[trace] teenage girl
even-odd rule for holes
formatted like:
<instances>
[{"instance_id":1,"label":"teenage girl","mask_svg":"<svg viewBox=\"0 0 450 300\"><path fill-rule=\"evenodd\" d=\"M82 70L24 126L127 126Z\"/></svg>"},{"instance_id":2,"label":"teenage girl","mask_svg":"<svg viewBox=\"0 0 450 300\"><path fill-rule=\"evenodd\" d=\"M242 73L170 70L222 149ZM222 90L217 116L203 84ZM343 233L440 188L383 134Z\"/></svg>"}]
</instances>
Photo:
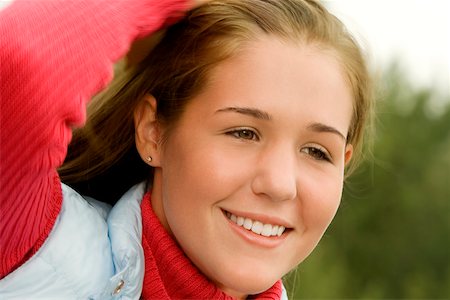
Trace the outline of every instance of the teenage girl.
<instances>
[{"instance_id":1,"label":"teenage girl","mask_svg":"<svg viewBox=\"0 0 450 300\"><path fill-rule=\"evenodd\" d=\"M339 21L318 2L311 0L232 0L212 1L192 11L178 23L168 29L163 38L141 63L124 71L105 92L90 103L86 125L75 132L68 159L60 171L61 177L78 191L62 183L56 171L65 158L72 128L85 122L85 104L92 96L105 87L112 77L112 63L125 55L132 41L149 34L178 18L180 12L194 5L185 1L110 1L17 1L0 13L1 46L1 169L0 177L1 231L0 298L104 298L143 299L198 298L208 299L247 298L279 299L285 297L280 278L304 260L315 247L334 216L339 205L345 173L359 154L371 104L369 76L361 50ZM112 208L91 198L113 203L125 190L125 194Z\"/></svg>"}]
</instances>

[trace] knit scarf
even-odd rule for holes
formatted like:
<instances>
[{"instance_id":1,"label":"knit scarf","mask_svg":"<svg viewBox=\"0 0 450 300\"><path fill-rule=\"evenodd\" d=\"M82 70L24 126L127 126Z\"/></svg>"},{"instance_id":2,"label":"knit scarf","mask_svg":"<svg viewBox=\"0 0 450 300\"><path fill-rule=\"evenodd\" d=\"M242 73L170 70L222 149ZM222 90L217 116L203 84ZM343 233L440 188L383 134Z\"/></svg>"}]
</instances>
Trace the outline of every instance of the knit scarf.
<instances>
[{"instance_id":1,"label":"knit scarf","mask_svg":"<svg viewBox=\"0 0 450 300\"><path fill-rule=\"evenodd\" d=\"M151 206L150 193L147 193L144 197L141 205L143 229L142 243L145 257L145 272L143 289L142 294L142 299L216 299L225 300L234 298L226 294L217 287L204 276L190 261L172 238L166 231L153 211ZM282 290L281 285L281 280L279 280L268 290L258 295L251 296L252 299L280 299Z\"/></svg>"}]
</instances>

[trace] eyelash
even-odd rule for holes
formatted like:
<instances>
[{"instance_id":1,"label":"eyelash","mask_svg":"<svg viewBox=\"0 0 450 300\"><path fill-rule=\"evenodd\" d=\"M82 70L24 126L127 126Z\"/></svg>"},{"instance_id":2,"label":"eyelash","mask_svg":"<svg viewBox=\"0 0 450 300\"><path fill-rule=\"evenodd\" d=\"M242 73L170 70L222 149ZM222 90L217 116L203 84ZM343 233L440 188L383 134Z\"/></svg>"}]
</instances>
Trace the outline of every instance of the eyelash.
<instances>
[{"instance_id":1,"label":"eyelash","mask_svg":"<svg viewBox=\"0 0 450 300\"><path fill-rule=\"evenodd\" d=\"M327 151L321 147L313 146L308 146L301 149L302 152L310 156L314 159L320 161L324 161L331 162L331 158Z\"/></svg>"},{"instance_id":2,"label":"eyelash","mask_svg":"<svg viewBox=\"0 0 450 300\"><path fill-rule=\"evenodd\" d=\"M255 141L259 141L259 137L257 133L254 130L246 128L239 128L241 129L236 129L226 132L226 134L234 137L238 139L245 140L249 140L249 141L253 140ZM244 135L248 135L248 134L252 135L249 137Z\"/></svg>"},{"instance_id":3,"label":"eyelash","mask_svg":"<svg viewBox=\"0 0 450 300\"><path fill-rule=\"evenodd\" d=\"M302 152L308 155L314 159L318 161L324 161L331 162L331 158L327 151L323 148L318 146L308 146L301 149L301 153ZM255 141L259 141L260 139L258 134L254 130L246 128L242 128L240 129L236 129L226 132L226 134L238 139L242 140Z\"/></svg>"}]
</instances>

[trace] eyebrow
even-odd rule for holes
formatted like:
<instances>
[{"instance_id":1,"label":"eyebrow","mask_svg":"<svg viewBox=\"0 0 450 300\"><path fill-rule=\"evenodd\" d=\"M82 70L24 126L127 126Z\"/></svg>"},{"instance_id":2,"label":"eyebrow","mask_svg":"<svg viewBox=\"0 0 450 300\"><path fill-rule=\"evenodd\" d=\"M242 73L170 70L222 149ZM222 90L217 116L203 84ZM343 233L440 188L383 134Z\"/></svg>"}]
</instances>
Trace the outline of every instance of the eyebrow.
<instances>
[{"instance_id":1,"label":"eyebrow","mask_svg":"<svg viewBox=\"0 0 450 300\"><path fill-rule=\"evenodd\" d=\"M343 135L340 131L333 127L322 123L310 123L307 128L312 131L317 132L325 132L332 133L337 135L345 141L347 140L347 139L344 134Z\"/></svg>"},{"instance_id":2,"label":"eyebrow","mask_svg":"<svg viewBox=\"0 0 450 300\"><path fill-rule=\"evenodd\" d=\"M253 117L257 119L268 120L273 120L270 114L264 111L255 108L241 107L227 107L217 110L216 113L233 112ZM333 127L322 123L312 123L307 126L307 129L316 132L326 132L334 134L338 136L345 141L348 139L340 131Z\"/></svg>"},{"instance_id":3,"label":"eyebrow","mask_svg":"<svg viewBox=\"0 0 450 300\"><path fill-rule=\"evenodd\" d=\"M216 113L229 112L233 112L253 117L253 118L265 120L270 120L273 118L268 113L255 108L241 107L225 107L227 108L220 109L216 111Z\"/></svg>"}]
</instances>

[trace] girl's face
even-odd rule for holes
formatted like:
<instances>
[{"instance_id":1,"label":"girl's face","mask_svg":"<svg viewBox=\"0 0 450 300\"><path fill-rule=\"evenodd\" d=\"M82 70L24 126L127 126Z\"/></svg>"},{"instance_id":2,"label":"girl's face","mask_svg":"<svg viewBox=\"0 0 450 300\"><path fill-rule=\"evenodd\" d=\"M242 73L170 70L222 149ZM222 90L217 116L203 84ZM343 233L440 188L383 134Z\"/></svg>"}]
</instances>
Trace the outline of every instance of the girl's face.
<instances>
[{"instance_id":1,"label":"girl's face","mask_svg":"<svg viewBox=\"0 0 450 300\"><path fill-rule=\"evenodd\" d=\"M345 142L352 115L352 95L339 64L332 54L313 46L288 44L271 37L252 43L240 54L216 67L206 88L189 103L177 126L171 133L159 153L152 199L154 209L164 226L173 236L190 259L207 277L228 294L239 297L264 291L308 256L319 241L336 212L340 202L345 164L351 157L352 147Z\"/></svg>"}]
</instances>

